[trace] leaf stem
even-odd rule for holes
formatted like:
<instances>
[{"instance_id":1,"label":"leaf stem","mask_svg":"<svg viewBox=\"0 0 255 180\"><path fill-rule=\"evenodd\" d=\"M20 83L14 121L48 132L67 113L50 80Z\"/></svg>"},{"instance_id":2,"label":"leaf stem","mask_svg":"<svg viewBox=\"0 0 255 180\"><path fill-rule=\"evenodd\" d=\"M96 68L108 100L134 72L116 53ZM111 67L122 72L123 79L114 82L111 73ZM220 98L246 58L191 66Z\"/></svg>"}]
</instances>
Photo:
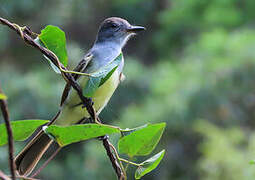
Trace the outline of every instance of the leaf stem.
<instances>
[{"instance_id":1,"label":"leaf stem","mask_svg":"<svg viewBox=\"0 0 255 180\"><path fill-rule=\"evenodd\" d=\"M137 166L141 166L141 164L138 164L125 159L118 157L119 160L132 165Z\"/></svg>"},{"instance_id":2,"label":"leaf stem","mask_svg":"<svg viewBox=\"0 0 255 180\"><path fill-rule=\"evenodd\" d=\"M60 71L67 73L76 74L84 76L89 76L93 77L94 76L88 73L84 73L76 71L66 70L63 69L59 63L58 66L58 67ZM13 26L17 28L20 34L22 39L24 40L23 30L24 31L26 27L27 26L22 27L14 23L13 22ZM47 50L51 52L53 56L55 56L56 59L58 59L58 58L52 51L47 48ZM93 57L87 57L88 59ZM35 34L38 36L36 33Z\"/></svg>"},{"instance_id":3,"label":"leaf stem","mask_svg":"<svg viewBox=\"0 0 255 180\"><path fill-rule=\"evenodd\" d=\"M58 60L57 63L58 63L58 67L61 72L67 73L76 74L80 75L93 77L94 76L88 73L84 73L76 71L65 70L62 68L60 63L58 62L60 62L57 56L50 50L47 48L48 52L49 50L55 58L56 59ZM88 61L89 60L93 57L88 57Z\"/></svg>"},{"instance_id":4,"label":"leaf stem","mask_svg":"<svg viewBox=\"0 0 255 180\"><path fill-rule=\"evenodd\" d=\"M124 173L125 178L127 178L126 172L124 166L123 168L123 164L121 162L120 158L116 149L111 143L109 143L110 147L111 147L115 154L115 155L120 163L119 163L123 173Z\"/></svg>"},{"instance_id":5,"label":"leaf stem","mask_svg":"<svg viewBox=\"0 0 255 180\"><path fill-rule=\"evenodd\" d=\"M63 72L67 73L76 74L84 76L94 77L96 77L88 73L84 73L76 71L65 70L60 67L58 68Z\"/></svg>"},{"instance_id":6,"label":"leaf stem","mask_svg":"<svg viewBox=\"0 0 255 180\"><path fill-rule=\"evenodd\" d=\"M17 34L23 38L24 42L32 46L38 50L43 54L50 59L51 62L58 67L59 67L60 65L61 69L67 70L64 65L62 65L57 56L52 52L35 42L33 38L30 35L34 33L28 28L26 28L24 32L18 28L12 23L5 19L0 17L0 24L6 25L7 26L11 29L15 31ZM74 89L77 93L82 102L86 108L91 117L92 118L96 121L101 122L99 118L98 118L95 110L93 107L93 102L88 98L83 95L82 90L80 86L76 81L78 75L72 75L68 73L61 71L62 76L63 78L67 83L67 87L73 87ZM111 161L112 165L119 180L121 180L126 179L126 175L121 162L117 158L116 160L117 154L115 157L113 152L111 152L109 143L110 143L108 139L106 139L102 141L105 149L106 149L107 153L108 156ZM89 57L85 59L90 59L93 57ZM67 97L62 98L65 100L66 98Z\"/></svg>"},{"instance_id":7,"label":"leaf stem","mask_svg":"<svg viewBox=\"0 0 255 180\"><path fill-rule=\"evenodd\" d=\"M125 167L125 171L127 172L127 170L130 164L128 162ZM129 156L130 161L131 161L135 158Z\"/></svg>"},{"instance_id":8,"label":"leaf stem","mask_svg":"<svg viewBox=\"0 0 255 180\"><path fill-rule=\"evenodd\" d=\"M110 125L101 123L100 121L98 124L110 127L111 128L117 129L117 130L121 132L121 128L117 126Z\"/></svg>"}]
</instances>

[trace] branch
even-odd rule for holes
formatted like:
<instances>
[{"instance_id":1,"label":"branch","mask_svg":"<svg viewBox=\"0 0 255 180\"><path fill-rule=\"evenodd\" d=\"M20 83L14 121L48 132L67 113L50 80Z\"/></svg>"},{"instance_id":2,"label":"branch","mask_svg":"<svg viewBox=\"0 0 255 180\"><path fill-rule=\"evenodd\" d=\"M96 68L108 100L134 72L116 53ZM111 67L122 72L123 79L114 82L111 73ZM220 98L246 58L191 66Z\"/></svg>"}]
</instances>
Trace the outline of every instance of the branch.
<instances>
[{"instance_id":1,"label":"branch","mask_svg":"<svg viewBox=\"0 0 255 180\"><path fill-rule=\"evenodd\" d=\"M29 28L25 27L21 28L17 25L12 23L7 20L0 17L0 23L3 23L1 24L6 25L13 30L28 44L39 50L42 53L51 60L52 63L58 67L60 67L64 70L68 71L65 67L59 60L57 56L52 52L36 43L33 38L30 37L31 34L35 34ZM92 107L92 103L90 99L83 96L81 87L79 85L71 74L63 72L61 72L61 73L63 77L77 92L82 102L93 119L97 120L96 114L94 108Z\"/></svg>"},{"instance_id":2,"label":"branch","mask_svg":"<svg viewBox=\"0 0 255 180\"><path fill-rule=\"evenodd\" d=\"M114 168L119 180L125 180L126 178L125 172L123 171L121 167L122 165L118 163L118 161L116 157L112 152L111 150L111 146L112 146L107 136L106 135L104 139L103 137L103 144L108 156L111 161L113 168Z\"/></svg>"},{"instance_id":3,"label":"branch","mask_svg":"<svg viewBox=\"0 0 255 180\"><path fill-rule=\"evenodd\" d=\"M52 52L36 43L33 38L30 37L35 34L37 33L32 32L29 28L25 27L21 28L17 25L8 21L8 20L4 19L0 17L0 21L3 25L7 25L10 29L14 30L26 43L32 46L38 50L43 54L50 59L53 64L62 69L65 71L68 71L65 67L59 60L57 56ZM91 99L83 96L82 90L80 86L76 81L75 75L73 76L72 74L61 71L62 76L67 82L69 84L75 89L78 94L81 101L86 108L91 117L94 121L95 122L101 122L99 118L98 118L95 110L93 107L93 103ZM124 173L121 168L118 162L112 152L110 146L109 142L108 137L103 139L103 144L109 158L115 171L115 172L120 180L125 179L125 175L123 179L123 177Z\"/></svg>"},{"instance_id":4,"label":"branch","mask_svg":"<svg viewBox=\"0 0 255 180\"><path fill-rule=\"evenodd\" d=\"M38 180L40 179L30 178L32 177L21 176L17 176L17 178L19 178L23 180Z\"/></svg>"},{"instance_id":5,"label":"branch","mask_svg":"<svg viewBox=\"0 0 255 180\"><path fill-rule=\"evenodd\" d=\"M11 179L0 170L0 179L7 180L11 180Z\"/></svg>"},{"instance_id":6,"label":"branch","mask_svg":"<svg viewBox=\"0 0 255 180\"><path fill-rule=\"evenodd\" d=\"M0 100L1 111L2 111L3 116L6 128L6 129L8 136L8 145L9 159L9 163L11 175L12 179L15 180L15 170L14 155L14 150L13 135L10 122L8 109L7 105L7 101L5 100ZM0 89L0 93L3 93L1 89L1 86Z\"/></svg>"}]
</instances>

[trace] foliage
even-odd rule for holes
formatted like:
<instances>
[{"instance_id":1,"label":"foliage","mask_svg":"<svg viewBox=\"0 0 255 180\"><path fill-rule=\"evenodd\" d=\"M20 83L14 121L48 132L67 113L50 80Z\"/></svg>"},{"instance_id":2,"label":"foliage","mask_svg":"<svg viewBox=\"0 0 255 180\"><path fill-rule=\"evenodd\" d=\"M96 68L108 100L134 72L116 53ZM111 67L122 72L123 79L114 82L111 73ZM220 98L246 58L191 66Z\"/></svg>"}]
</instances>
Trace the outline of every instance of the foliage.
<instances>
[{"instance_id":1,"label":"foliage","mask_svg":"<svg viewBox=\"0 0 255 180\"><path fill-rule=\"evenodd\" d=\"M237 127L220 128L208 122L203 121L199 121L194 125L195 131L200 134L204 137L202 142L199 147L199 151L202 153L202 157L198 161L198 167L200 170L200 177L207 180L222 179L228 179L239 180L237 179L252 180L254 177L254 166L249 164L250 158L254 156L255 139L254 132L246 133L241 130Z\"/></svg>"},{"instance_id":2,"label":"foliage","mask_svg":"<svg viewBox=\"0 0 255 180\"><path fill-rule=\"evenodd\" d=\"M55 26L49 25L42 29L40 35L39 33L39 38L40 40L46 48L50 50L55 54L58 56L60 62L66 67L68 63L68 60L66 46L66 39L64 31L57 27Z\"/></svg>"},{"instance_id":3,"label":"foliage","mask_svg":"<svg viewBox=\"0 0 255 180\"><path fill-rule=\"evenodd\" d=\"M0 100L6 100L7 98L7 96L1 93L0 94Z\"/></svg>"},{"instance_id":4,"label":"foliage","mask_svg":"<svg viewBox=\"0 0 255 180\"><path fill-rule=\"evenodd\" d=\"M255 170L254 166L248 163L254 159L253 135L254 127L254 104L255 48L254 14L255 0L242 1L230 0L201 1L197 0L155 0L141 1L135 0L121 1L117 0L105 1L69 1L65 0L58 3L43 0L33 1L22 0L18 1L0 0L0 15L4 17L10 17L17 22L23 22L38 31L43 24L55 24L68 33L67 45L70 67L74 67L92 45L99 24L105 17L118 16L128 19L132 23L147 27L147 32L138 36L135 41L130 41L124 51L125 63L124 72L126 79L120 86L101 115L105 122L118 125L122 127L135 127L147 123L167 122L165 133L154 152L159 152L161 147L166 147L167 152L159 168L153 173L144 176L147 180L158 179L164 180L171 179L251 179ZM19 42L9 36L8 31L0 26L0 81L8 97L12 119L24 119L31 118L50 119L58 109L58 104L63 86L61 79L47 69L41 62L41 58L39 54L26 47L21 47ZM49 165L42 174L41 179L114 179L115 175L111 171L100 143L94 141L90 141L85 144L81 143L75 144L62 151L58 158ZM0 157L0 166L7 163L4 158ZM117 144L119 136L112 135L112 139ZM74 177L69 175L75 171L81 172ZM202 119L205 124L201 124L196 119ZM138 163L143 161L142 157L137 159ZM197 129L204 129L203 133ZM131 168L129 174L133 172Z\"/></svg>"},{"instance_id":5,"label":"foliage","mask_svg":"<svg viewBox=\"0 0 255 180\"><path fill-rule=\"evenodd\" d=\"M49 122L48 120L27 120L23 121L17 121L11 122L11 126L13 131L13 137L15 141L23 141L25 140L32 135L33 132L40 126ZM1 134L0 139L0 146L7 144L7 134L5 124L0 124L0 130Z\"/></svg>"},{"instance_id":6,"label":"foliage","mask_svg":"<svg viewBox=\"0 0 255 180\"><path fill-rule=\"evenodd\" d=\"M122 132L121 128L102 124L98 124L95 122L97 124L82 124L67 126L59 126L50 124L42 127L43 132L58 143L60 147L62 147L73 143L98 137L102 137L113 133ZM121 148L129 146L131 150L127 153L131 158L135 155L149 155L157 144L164 130L165 124L153 125L140 127L129 132L124 139L127 140L119 143L119 147ZM67 58L65 46L66 46L64 32L57 27L49 25L35 38L35 42L53 52L56 57L58 66L54 65L48 57L44 57L52 64L52 68L56 71L64 71L61 64L67 65ZM122 52L120 55L114 59L107 65L95 72L88 74L83 73L82 75L90 76L89 80L84 88L84 94L90 96L102 85L110 78L123 59ZM37 122L34 120L30 120L26 121L17 121L12 123L14 135L10 136L11 130L7 134L5 124L0 125L3 133L0 137L0 146L7 144L7 135L9 144L10 142L9 137L11 137L11 141L16 140L24 140L28 137L43 123L49 122L50 121L41 120ZM121 161L134 165L139 166L140 169L136 178L140 178L157 167L163 156L155 156L151 158L143 163L138 165L130 161L120 158L117 151L114 146L110 144L108 148L112 150L115 154L113 156L117 159L110 159L112 162L118 160L121 164ZM14 164L11 168L13 178L15 179L15 167ZM138 140L135 144L128 141L130 139L140 139L140 143ZM123 171L126 171L120 163L122 174L127 174ZM13 148L9 148L9 152L13 154ZM1 99L7 99L2 93ZM161 125L161 129L158 129L157 125ZM113 153L107 150L107 154ZM79 72L71 71L74 73L81 73ZM140 147L137 152L136 147ZM151 134L148 132L153 132L157 132ZM146 141L141 141L142 138ZM13 157L10 154L10 159ZM140 168L141 167L145 168L144 170ZM15 26L19 26L15 24Z\"/></svg>"},{"instance_id":7,"label":"foliage","mask_svg":"<svg viewBox=\"0 0 255 180\"><path fill-rule=\"evenodd\" d=\"M157 124L150 124L136 129L132 129L131 132L120 139L118 144L120 153L123 154L127 154L131 159L135 156L143 156L148 155L151 153L158 143L161 137L163 132L166 125L165 123L161 123Z\"/></svg>"},{"instance_id":8,"label":"foliage","mask_svg":"<svg viewBox=\"0 0 255 180\"><path fill-rule=\"evenodd\" d=\"M75 142L79 142L83 140L86 140L106 135L107 134L118 133L119 131L117 128L106 125L90 124L85 124L81 125L74 125L65 127L61 126L52 125L48 127L44 127L44 131L52 138L56 140L57 143L61 146L65 146Z\"/></svg>"},{"instance_id":9,"label":"foliage","mask_svg":"<svg viewBox=\"0 0 255 180\"><path fill-rule=\"evenodd\" d=\"M136 171L135 176L136 179L140 179L143 176L151 171L157 167L159 163L162 159L165 153L165 150L162 150L162 151L155 155L149 159L148 159L142 163L140 165Z\"/></svg>"}]
</instances>

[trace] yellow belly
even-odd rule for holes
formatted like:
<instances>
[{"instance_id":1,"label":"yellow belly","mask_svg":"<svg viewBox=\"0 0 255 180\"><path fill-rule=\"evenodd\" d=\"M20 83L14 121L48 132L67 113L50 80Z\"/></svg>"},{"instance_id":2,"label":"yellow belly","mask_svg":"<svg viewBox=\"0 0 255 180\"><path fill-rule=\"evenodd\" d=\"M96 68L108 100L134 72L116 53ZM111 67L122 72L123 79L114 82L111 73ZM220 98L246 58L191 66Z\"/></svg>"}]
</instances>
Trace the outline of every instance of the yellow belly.
<instances>
[{"instance_id":1,"label":"yellow belly","mask_svg":"<svg viewBox=\"0 0 255 180\"><path fill-rule=\"evenodd\" d=\"M80 120L85 117L90 117L87 111L86 112L86 108L82 108L82 106L78 106L74 108L72 108L72 104L73 105L80 103L80 99L77 94L76 91L72 90L70 97L67 104L65 105L64 106L62 112L59 117L55 122L55 124L60 125L69 125L77 123ZM94 107L97 112L97 114L99 114L107 104L113 94L119 83L119 72L115 71L109 79L101 86L100 86L94 94L92 98L92 99L94 103ZM82 77L80 81L79 81L82 87L86 86L87 81L87 77Z\"/></svg>"}]
</instances>

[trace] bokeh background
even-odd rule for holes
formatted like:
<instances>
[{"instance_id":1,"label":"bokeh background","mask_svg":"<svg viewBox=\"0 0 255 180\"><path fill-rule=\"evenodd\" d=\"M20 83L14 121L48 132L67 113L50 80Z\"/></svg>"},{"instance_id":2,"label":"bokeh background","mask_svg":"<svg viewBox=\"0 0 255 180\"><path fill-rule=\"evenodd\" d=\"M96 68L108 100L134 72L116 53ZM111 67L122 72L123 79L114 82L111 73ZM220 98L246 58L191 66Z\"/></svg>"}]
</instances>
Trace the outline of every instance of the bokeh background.
<instances>
[{"instance_id":1,"label":"bokeh background","mask_svg":"<svg viewBox=\"0 0 255 180\"><path fill-rule=\"evenodd\" d=\"M0 0L0 16L22 25L27 25L37 32L48 24L57 25L66 32L69 58L69 68L73 68L93 43L100 22L107 17L118 16L127 19L130 23L147 27L147 31L132 39L124 49L124 54L126 58L125 72L126 80L122 83L101 115L104 122L115 125L132 128L148 123L167 122L167 128L154 154L165 148L166 154L159 167L142 179L151 180L195 180L199 179L214 180L252 180L255 176L255 166L248 163L255 158L255 77L255 0L127 0L123 1L119 0L60 0L53 1L47 0ZM0 26L0 83L8 97L10 111L12 120L37 118L42 119L50 119L57 111L64 83L61 77L55 74L46 61L38 51L26 45L18 38L16 34L5 27ZM52 180L59 179L115 179L115 175L101 143L95 140L77 143L63 149L56 158L41 174L39 178ZM7 154L6 147L0 147L0 169L7 171ZM133 179L134 168L129 168L129 179ZM23 147L25 143L16 143L17 152ZM138 163L148 157L137 159Z\"/></svg>"}]
</instances>

